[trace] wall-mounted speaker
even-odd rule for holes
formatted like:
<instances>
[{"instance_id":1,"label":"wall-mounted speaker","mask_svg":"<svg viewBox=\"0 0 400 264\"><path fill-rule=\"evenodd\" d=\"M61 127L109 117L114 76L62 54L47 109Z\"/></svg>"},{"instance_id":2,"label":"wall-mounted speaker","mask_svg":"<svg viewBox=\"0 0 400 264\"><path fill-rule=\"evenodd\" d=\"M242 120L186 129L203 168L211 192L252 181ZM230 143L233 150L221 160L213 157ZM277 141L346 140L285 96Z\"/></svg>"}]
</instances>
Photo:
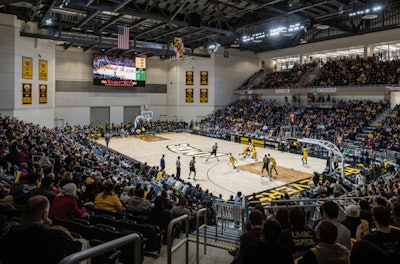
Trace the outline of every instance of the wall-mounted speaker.
<instances>
[{"instance_id":1,"label":"wall-mounted speaker","mask_svg":"<svg viewBox=\"0 0 400 264\"><path fill-rule=\"evenodd\" d=\"M229 51L228 50L224 50L224 54L223 52L224 58L229 58Z\"/></svg>"}]
</instances>

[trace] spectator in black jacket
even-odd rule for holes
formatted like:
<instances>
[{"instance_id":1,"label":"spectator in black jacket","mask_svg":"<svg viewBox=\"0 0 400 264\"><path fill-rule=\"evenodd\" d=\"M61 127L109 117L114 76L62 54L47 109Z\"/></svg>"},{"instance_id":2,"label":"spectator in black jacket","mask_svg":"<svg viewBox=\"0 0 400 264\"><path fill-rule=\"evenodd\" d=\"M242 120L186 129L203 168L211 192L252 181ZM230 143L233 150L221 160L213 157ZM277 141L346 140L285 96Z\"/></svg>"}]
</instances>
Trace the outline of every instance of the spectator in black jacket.
<instances>
[{"instance_id":1,"label":"spectator in black jacket","mask_svg":"<svg viewBox=\"0 0 400 264\"><path fill-rule=\"evenodd\" d=\"M37 264L35 263L48 264L59 263L65 257L73 253L80 251L82 247L82 243L72 237L68 230L59 226L59 228L49 227L51 221L48 217L50 206L49 200L45 196L37 195L28 199L25 205L22 217L22 223L13 227L0 241L0 247L5 254L0 254L0 259L3 264ZM19 253L15 251L17 249L23 250ZM11 252L15 252L13 255Z\"/></svg>"},{"instance_id":2,"label":"spectator in black jacket","mask_svg":"<svg viewBox=\"0 0 400 264\"><path fill-rule=\"evenodd\" d=\"M280 245L279 240L282 232L281 225L275 220L267 220L263 227L262 233L263 237L263 242L259 242L254 244L249 245L245 250L242 264L274 263L277 264L293 264L293 257L291 253L287 247Z\"/></svg>"},{"instance_id":3,"label":"spectator in black jacket","mask_svg":"<svg viewBox=\"0 0 400 264\"><path fill-rule=\"evenodd\" d=\"M264 216L261 212L257 210L252 210L249 216L249 218L250 230L242 235L240 238L240 246L237 252L236 252L232 250L228 250L231 255L235 255L232 264L238 264L242 263L245 251L248 246L262 241L262 230L264 222Z\"/></svg>"}]
</instances>

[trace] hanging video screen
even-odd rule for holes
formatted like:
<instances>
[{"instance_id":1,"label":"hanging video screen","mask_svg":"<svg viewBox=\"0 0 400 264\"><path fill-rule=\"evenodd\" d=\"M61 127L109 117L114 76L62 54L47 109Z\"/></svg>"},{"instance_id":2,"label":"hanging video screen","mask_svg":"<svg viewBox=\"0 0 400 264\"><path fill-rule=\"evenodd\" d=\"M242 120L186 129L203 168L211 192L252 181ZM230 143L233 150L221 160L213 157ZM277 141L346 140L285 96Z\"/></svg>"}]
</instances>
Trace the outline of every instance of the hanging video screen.
<instances>
[{"instance_id":1,"label":"hanging video screen","mask_svg":"<svg viewBox=\"0 0 400 264\"><path fill-rule=\"evenodd\" d=\"M132 87L136 86L141 87L145 87L146 79L146 58L138 57L132 57L116 56L101 54L95 54L93 61L93 84L99 86L109 86Z\"/></svg>"}]
</instances>

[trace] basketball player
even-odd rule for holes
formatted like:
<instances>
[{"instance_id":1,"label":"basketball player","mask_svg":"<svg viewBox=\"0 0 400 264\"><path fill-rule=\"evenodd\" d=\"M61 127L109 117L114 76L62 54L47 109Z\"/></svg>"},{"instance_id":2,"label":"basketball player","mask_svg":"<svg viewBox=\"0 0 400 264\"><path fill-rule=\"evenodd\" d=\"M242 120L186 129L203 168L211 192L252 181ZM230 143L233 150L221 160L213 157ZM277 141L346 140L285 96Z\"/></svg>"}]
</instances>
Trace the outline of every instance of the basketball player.
<instances>
[{"instance_id":1,"label":"basketball player","mask_svg":"<svg viewBox=\"0 0 400 264\"><path fill-rule=\"evenodd\" d=\"M261 178L264 170L264 168L267 172L269 176L270 173L269 170L269 166L270 160L266 154L265 157L263 159L263 166L261 172Z\"/></svg>"},{"instance_id":2,"label":"basketball player","mask_svg":"<svg viewBox=\"0 0 400 264\"><path fill-rule=\"evenodd\" d=\"M194 174L193 179L196 180L195 178L196 176L195 160L195 157L192 157L194 158L190 161L189 166L189 175L188 179L190 179L190 176L193 171Z\"/></svg>"},{"instance_id":3,"label":"basketball player","mask_svg":"<svg viewBox=\"0 0 400 264\"><path fill-rule=\"evenodd\" d=\"M206 163L207 162L209 158L210 158L213 154L216 158L218 162L219 160L217 156L217 151L218 147L217 143L215 143L212 148L212 152L211 150L209 157L206 159Z\"/></svg>"},{"instance_id":4,"label":"basketball player","mask_svg":"<svg viewBox=\"0 0 400 264\"><path fill-rule=\"evenodd\" d=\"M308 151L306 147L303 147L302 151L303 155L301 159L302 159L303 165L307 164L308 155Z\"/></svg>"},{"instance_id":5,"label":"basketball player","mask_svg":"<svg viewBox=\"0 0 400 264\"><path fill-rule=\"evenodd\" d=\"M253 144L251 151L251 157L257 161L257 152L255 147Z\"/></svg>"},{"instance_id":6,"label":"basketball player","mask_svg":"<svg viewBox=\"0 0 400 264\"><path fill-rule=\"evenodd\" d=\"M246 144L243 148L242 152L243 158L243 159L247 157L246 156L248 152L249 146L247 145Z\"/></svg>"},{"instance_id":7,"label":"basketball player","mask_svg":"<svg viewBox=\"0 0 400 264\"><path fill-rule=\"evenodd\" d=\"M278 175L278 173L276 167L276 160L269 154L268 153L268 157L269 159L271 164L270 171L270 180L272 177L272 171L274 170L276 174L277 177Z\"/></svg>"},{"instance_id":8,"label":"basketball player","mask_svg":"<svg viewBox=\"0 0 400 264\"><path fill-rule=\"evenodd\" d=\"M237 169L235 165L235 161L236 163L237 161L233 155L231 154L233 153L229 153L229 160L232 165L234 169Z\"/></svg>"},{"instance_id":9,"label":"basketball player","mask_svg":"<svg viewBox=\"0 0 400 264\"><path fill-rule=\"evenodd\" d=\"M244 146L242 151L243 157L244 160L247 156L250 156L250 152L252 147L252 143L250 141L247 146L246 144L245 146Z\"/></svg>"}]
</instances>

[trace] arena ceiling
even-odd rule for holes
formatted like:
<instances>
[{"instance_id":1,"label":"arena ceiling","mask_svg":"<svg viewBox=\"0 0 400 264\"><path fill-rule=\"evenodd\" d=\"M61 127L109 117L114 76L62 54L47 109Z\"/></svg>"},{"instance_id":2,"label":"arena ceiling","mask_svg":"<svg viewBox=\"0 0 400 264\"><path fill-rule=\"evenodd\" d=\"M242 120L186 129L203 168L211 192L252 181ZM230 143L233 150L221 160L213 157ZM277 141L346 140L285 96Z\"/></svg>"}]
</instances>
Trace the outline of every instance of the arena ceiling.
<instances>
[{"instance_id":1,"label":"arena ceiling","mask_svg":"<svg viewBox=\"0 0 400 264\"><path fill-rule=\"evenodd\" d=\"M354 0L243 0L66 0L0 0L0 12L15 15L25 22L21 31L21 36L49 39L67 49L71 47L79 47L86 51L90 50L128 55L144 54L148 56L171 56L173 52L173 37L179 37L184 39L185 54L204 55L219 46L226 49L236 49L260 52L290 47L306 43L361 34L398 27L400 27L400 1L396 0L384 1ZM129 27L131 47L128 51L116 49L118 26Z\"/></svg>"}]
</instances>

